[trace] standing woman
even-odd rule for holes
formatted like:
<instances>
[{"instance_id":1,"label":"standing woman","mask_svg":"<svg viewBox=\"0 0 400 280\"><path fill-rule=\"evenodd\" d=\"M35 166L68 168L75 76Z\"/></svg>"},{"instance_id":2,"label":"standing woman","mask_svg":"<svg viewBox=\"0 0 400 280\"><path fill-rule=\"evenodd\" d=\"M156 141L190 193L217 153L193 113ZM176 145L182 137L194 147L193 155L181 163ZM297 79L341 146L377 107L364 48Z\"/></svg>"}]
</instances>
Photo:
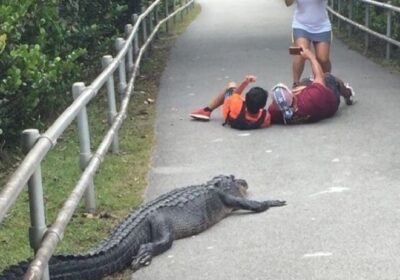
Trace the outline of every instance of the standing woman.
<instances>
[{"instance_id":1,"label":"standing woman","mask_svg":"<svg viewBox=\"0 0 400 280\"><path fill-rule=\"evenodd\" d=\"M293 41L296 46L303 45L310 49L310 44L312 43L314 47L316 57L324 72L331 72L330 52L330 48L332 33L331 23L328 16L326 8L327 4L327 0L285 0L286 5L289 6L296 2L296 7L294 12L292 25L293 33ZM293 87L298 85L303 71L304 69L305 61L303 57L299 55L293 55Z\"/></svg>"}]
</instances>

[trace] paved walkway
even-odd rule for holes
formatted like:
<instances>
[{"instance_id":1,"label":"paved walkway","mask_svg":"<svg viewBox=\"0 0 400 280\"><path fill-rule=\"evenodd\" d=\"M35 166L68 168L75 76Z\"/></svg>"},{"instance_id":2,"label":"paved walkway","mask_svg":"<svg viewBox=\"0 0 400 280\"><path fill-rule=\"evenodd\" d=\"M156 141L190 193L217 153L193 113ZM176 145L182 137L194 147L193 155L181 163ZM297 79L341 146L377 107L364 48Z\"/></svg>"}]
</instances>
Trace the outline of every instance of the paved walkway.
<instances>
[{"instance_id":1,"label":"paved walkway","mask_svg":"<svg viewBox=\"0 0 400 280\"><path fill-rule=\"evenodd\" d=\"M399 206L400 194L400 123L398 115L400 100L400 77L377 65L335 40L332 51L333 73L351 82L357 92L358 103L351 107L342 105L334 118L310 125L280 126L248 132L242 132L222 127L221 114L215 113L211 122L203 123L189 120L188 115L192 109L205 104L229 80L240 80L247 72L258 76L258 84L269 89L279 81L291 83L291 59L287 53L290 40L291 9L287 9L281 0L198 0L203 12L177 41L163 77L157 103L156 131L158 142L155 152L146 200L174 188L203 182L218 174L232 174L248 180L250 187L249 197L256 199L287 199L288 206L253 215L241 214L233 215L200 235L175 242L170 250L153 260L151 265L133 274L132 279L153 280L281 279L285 280L376 279L400 279L400 210Z\"/></svg>"}]
</instances>

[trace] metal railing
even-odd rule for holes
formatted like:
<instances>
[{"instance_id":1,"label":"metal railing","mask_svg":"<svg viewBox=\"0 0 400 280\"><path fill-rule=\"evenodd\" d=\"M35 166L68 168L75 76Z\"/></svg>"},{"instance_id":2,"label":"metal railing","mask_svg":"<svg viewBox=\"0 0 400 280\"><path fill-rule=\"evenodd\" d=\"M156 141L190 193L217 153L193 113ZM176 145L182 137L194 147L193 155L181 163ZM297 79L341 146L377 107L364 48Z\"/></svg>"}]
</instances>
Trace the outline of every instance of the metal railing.
<instances>
[{"instance_id":1,"label":"metal railing","mask_svg":"<svg viewBox=\"0 0 400 280\"><path fill-rule=\"evenodd\" d=\"M23 132L23 138L24 148L27 154L0 193L0 224L4 219L7 213L14 204L27 182L30 200L29 199L31 214L30 243L36 254L27 271L24 279L48 279L47 265L49 260L63 236L65 229L84 194L85 198L86 211L92 212L96 210L93 181L96 172L108 151L118 152L118 131L126 117L130 98L133 94L135 79L139 72L142 58L149 55L148 51L152 49L152 43L162 25L165 25L165 31L169 32L170 20L180 13L182 15L187 8L192 8L195 0L156 0L139 15L132 15L133 26L128 23L125 28L126 38L117 38L115 45L118 53L114 59L109 55L103 56L102 61L103 70L88 87L80 81L72 86L74 101L43 134L39 134L37 129L28 129ZM43 194L40 164L47 154L56 144L57 140L76 118L78 125L80 152L80 165L82 172L78 182L65 202L51 227L47 229L44 217ZM95 152L91 152L86 106L105 84L107 91L110 128ZM119 110L117 113L114 89L114 72L118 72L119 81L118 91L122 99ZM165 17L160 21L160 6L164 2ZM126 74L130 74L129 82L126 81ZM174 8L173 12L169 12L170 6Z\"/></svg>"},{"instance_id":2,"label":"metal railing","mask_svg":"<svg viewBox=\"0 0 400 280\"><path fill-rule=\"evenodd\" d=\"M392 36L392 28L393 24L392 19L392 13L400 13L400 7L394 6L390 4L390 0L388 3L384 3L370 0L330 0L329 2L328 11L334 16L338 18L338 29L341 25L341 21L348 23L348 35L351 36L353 26L365 32L364 47L364 51L367 52L369 47L369 35L372 35L385 41L386 41L386 59L390 59L391 55L391 45L396 45L394 46L400 47L400 41L395 40ZM370 5L374 6L379 7L384 9L386 14L386 33L384 34L375 31L370 28ZM358 23L353 20L353 5L356 1L365 4L364 13L364 23L362 24ZM345 10L347 10L347 17L341 13ZM346 9L344 9L344 4L348 4Z\"/></svg>"}]
</instances>

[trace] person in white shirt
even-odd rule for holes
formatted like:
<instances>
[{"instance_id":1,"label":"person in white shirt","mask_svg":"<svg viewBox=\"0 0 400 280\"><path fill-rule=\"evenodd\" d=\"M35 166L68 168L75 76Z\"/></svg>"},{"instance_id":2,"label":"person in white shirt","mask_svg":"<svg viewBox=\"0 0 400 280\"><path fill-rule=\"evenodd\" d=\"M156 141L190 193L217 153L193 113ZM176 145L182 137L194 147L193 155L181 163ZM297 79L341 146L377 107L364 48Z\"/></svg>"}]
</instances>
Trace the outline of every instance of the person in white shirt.
<instances>
[{"instance_id":1,"label":"person in white shirt","mask_svg":"<svg viewBox=\"0 0 400 280\"><path fill-rule=\"evenodd\" d=\"M330 50L332 31L331 23L326 10L327 0L285 0L286 5L289 6L296 3L292 24L293 36L293 41L294 45L299 46L301 45L310 48L311 43L314 47L315 55L324 73L331 73ZM303 57L299 55L293 55L293 87L296 87L299 83L304 69L305 61Z\"/></svg>"}]
</instances>

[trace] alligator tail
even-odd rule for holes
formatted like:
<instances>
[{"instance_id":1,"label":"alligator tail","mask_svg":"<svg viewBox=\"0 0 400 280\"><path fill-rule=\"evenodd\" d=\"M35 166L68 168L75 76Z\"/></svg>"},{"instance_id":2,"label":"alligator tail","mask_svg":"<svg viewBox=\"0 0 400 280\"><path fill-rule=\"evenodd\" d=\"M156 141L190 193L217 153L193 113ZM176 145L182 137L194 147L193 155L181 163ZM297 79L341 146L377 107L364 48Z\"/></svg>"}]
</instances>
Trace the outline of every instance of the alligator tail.
<instances>
[{"instance_id":1,"label":"alligator tail","mask_svg":"<svg viewBox=\"0 0 400 280\"><path fill-rule=\"evenodd\" d=\"M111 274L117 271L121 270L127 266L127 262L122 258L116 258L110 254L106 254L102 252L95 255L60 255L52 257L49 263L50 279L55 280L89 280L101 279L103 276ZM31 260L27 260L11 266L5 270L0 275L0 280L22 280L27 270Z\"/></svg>"},{"instance_id":2,"label":"alligator tail","mask_svg":"<svg viewBox=\"0 0 400 280\"><path fill-rule=\"evenodd\" d=\"M7 268L7 270L3 271L0 275L0 280L13 280L22 279L29 265L30 261L31 260L26 260L14 265L13 265Z\"/></svg>"}]
</instances>

